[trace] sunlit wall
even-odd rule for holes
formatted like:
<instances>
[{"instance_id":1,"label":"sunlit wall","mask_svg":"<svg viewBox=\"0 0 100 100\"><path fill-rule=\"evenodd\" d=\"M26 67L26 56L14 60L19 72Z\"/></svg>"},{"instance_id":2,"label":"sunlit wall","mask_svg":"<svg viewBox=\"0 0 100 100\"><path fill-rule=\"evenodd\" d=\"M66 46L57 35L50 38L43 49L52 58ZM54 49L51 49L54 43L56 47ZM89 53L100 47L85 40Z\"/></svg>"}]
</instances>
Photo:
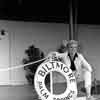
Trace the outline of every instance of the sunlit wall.
<instances>
[{"instance_id":1,"label":"sunlit wall","mask_svg":"<svg viewBox=\"0 0 100 100\"><path fill-rule=\"evenodd\" d=\"M18 66L22 64L22 60L25 56L24 50L25 51L30 45L34 44L36 47L41 49L45 54L46 55L51 51L55 51L59 46L61 43L63 39L68 39L69 35L68 25L64 24L52 23L43 23L29 22L25 22L7 21L1 20L0 23L0 31L1 29L5 29L5 30L8 34L6 37L1 40L0 41L1 50L0 55L0 69L2 68L6 68ZM100 52L100 26L92 25L78 25L78 40L81 42L82 46L82 52L85 57L95 70L96 71L95 76L98 80L100 80L99 73L100 69L99 65L100 55L99 50ZM4 72L0 72L0 84L12 84L16 85L21 84L27 84L27 81L25 77L25 72L22 67L18 69Z\"/></svg>"},{"instance_id":2,"label":"sunlit wall","mask_svg":"<svg viewBox=\"0 0 100 100\"><path fill-rule=\"evenodd\" d=\"M45 54L46 55L51 51L55 51L59 46L61 43L63 39L68 39L68 28L66 24L50 23L51 24L45 23L39 23L25 22L21 22L5 21L0 21L0 29L5 29L7 31L9 36L8 41L9 41L10 38L10 41L11 42L6 42L9 44L11 45L7 45L7 49L10 46L10 52L7 53L10 57L9 56L11 62L7 61L6 62L4 58L3 61L5 62L2 64L6 65L4 63L8 62L8 68L10 63L10 68L11 67L13 67L18 66L22 64L22 60L25 56L25 52L24 54L25 49L27 49L30 45L34 44L36 47L41 49ZM26 78L25 77L25 72L22 67L19 69L9 71L9 81L10 84L26 84L27 82ZM2 81L5 81L6 79L2 77L1 76L0 78L2 78ZM5 55L5 53L2 54L1 52L0 54ZM5 75L6 78L8 75L6 74ZM4 51L6 52L8 50ZM3 43L2 45L4 45ZM9 54L10 53L10 55Z\"/></svg>"}]
</instances>

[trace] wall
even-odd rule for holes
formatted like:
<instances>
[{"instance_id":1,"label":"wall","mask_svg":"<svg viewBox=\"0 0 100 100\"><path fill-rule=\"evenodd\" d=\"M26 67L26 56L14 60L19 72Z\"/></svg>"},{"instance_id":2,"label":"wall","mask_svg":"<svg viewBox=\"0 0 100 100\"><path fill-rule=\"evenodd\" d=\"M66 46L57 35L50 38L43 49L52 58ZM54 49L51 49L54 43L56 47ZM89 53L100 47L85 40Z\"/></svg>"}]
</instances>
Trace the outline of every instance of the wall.
<instances>
[{"instance_id":1,"label":"wall","mask_svg":"<svg viewBox=\"0 0 100 100\"><path fill-rule=\"evenodd\" d=\"M9 45L8 45L10 49L10 56L9 53L8 53L10 60L7 61L9 62L7 66L14 67L22 64L22 60L25 56L24 52L28 47L29 46L33 44L37 47L41 49L45 54L46 55L51 51L53 51L57 49L57 48L61 43L63 39L68 39L68 30L67 25L63 24L51 23L50 24L46 23L40 23L24 22L7 21L0 21L0 29L5 29L8 33L9 37L11 38L9 43L11 44ZM17 69L9 71L9 84L17 85L20 84L27 84L27 81L25 77L25 71L21 68L19 69ZM2 77L1 77L3 82L6 79ZM5 74L5 77L7 77L7 74Z\"/></svg>"},{"instance_id":2,"label":"wall","mask_svg":"<svg viewBox=\"0 0 100 100\"><path fill-rule=\"evenodd\" d=\"M0 40L0 69L5 68L9 68L9 49L10 51L9 47L9 43L8 34L4 35L6 36L0 36L1 37ZM6 84L4 85L9 84L9 71L0 71L0 84Z\"/></svg>"},{"instance_id":3,"label":"wall","mask_svg":"<svg viewBox=\"0 0 100 100\"><path fill-rule=\"evenodd\" d=\"M78 37L80 42L82 46L83 51L82 49L82 51L84 55L88 61L92 66L94 72L93 73L93 78L95 74L96 79L100 80L100 76L99 78L100 74L100 26L98 25L80 25L79 28Z\"/></svg>"},{"instance_id":4,"label":"wall","mask_svg":"<svg viewBox=\"0 0 100 100\"><path fill-rule=\"evenodd\" d=\"M0 40L0 45L2 49L1 48L0 57L0 62L3 62L1 63L0 64L0 69L3 68L14 67L22 64L22 60L25 56L24 52L28 47L28 46L33 44L37 47L41 49L45 54L46 56L50 51L54 51L60 45L62 40L64 39L68 39L68 25L64 24L52 23L41 23L29 22L25 22L7 21L1 20L0 23L0 30L3 29L4 29L8 32L8 36L9 38L6 38L2 40ZM94 70L95 68L96 73L95 77L99 80L100 80L99 73L100 69L99 65L100 55L99 50L100 52L100 44L99 46L100 40L100 26L92 25L79 25L78 28L78 38L82 45L82 51L84 55L89 62L93 67ZM9 84L18 85L23 84L27 84L27 81L25 77L25 72L22 67L19 69L13 70L6 72L0 72L0 85ZM12 39L9 39L10 37Z\"/></svg>"}]
</instances>

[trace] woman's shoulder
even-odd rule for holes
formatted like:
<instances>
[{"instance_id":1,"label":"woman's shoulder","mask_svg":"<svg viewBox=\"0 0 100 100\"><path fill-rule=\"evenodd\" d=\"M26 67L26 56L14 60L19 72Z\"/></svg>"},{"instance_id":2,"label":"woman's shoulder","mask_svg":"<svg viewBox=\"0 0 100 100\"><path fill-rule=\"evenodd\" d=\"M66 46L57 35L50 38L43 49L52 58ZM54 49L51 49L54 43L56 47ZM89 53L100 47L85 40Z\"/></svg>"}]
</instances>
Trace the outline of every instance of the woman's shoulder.
<instances>
[{"instance_id":1,"label":"woman's shoulder","mask_svg":"<svg viewBox=\"0 0 100 100\"><path fill-rule=\"evenodd\" d=\"M82 53L77 53L77 54L80 59L84 59L84 57Z\"/></svg>"}]
</instances>

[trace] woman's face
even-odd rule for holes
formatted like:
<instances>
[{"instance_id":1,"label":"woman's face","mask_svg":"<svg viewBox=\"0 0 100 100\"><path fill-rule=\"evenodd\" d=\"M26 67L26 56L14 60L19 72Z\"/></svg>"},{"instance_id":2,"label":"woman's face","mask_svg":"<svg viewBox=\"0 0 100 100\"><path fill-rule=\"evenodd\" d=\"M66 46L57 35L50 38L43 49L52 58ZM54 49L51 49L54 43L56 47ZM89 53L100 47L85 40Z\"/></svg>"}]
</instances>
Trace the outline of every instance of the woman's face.
<instances>
[{"instance_id":1,"label":"woman's face","mask_svg":"<svg viewBox=\"0 0 100 100\"><path fill-rule=\"evenodd\" d=\"M70 46L69 44L68 51L71 55L73 55L77 52L78 48L78 45L76 44L71 44Z\"/></svg>"}]
</instances>

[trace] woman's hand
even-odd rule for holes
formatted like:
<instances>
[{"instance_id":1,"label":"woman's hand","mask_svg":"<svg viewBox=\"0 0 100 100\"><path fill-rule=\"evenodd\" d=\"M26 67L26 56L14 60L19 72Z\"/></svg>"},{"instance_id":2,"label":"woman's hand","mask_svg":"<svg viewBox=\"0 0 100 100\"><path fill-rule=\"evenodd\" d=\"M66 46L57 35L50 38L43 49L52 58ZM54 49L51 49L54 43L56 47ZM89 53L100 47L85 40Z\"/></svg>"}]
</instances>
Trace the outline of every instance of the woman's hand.
<instances>
[{"instance_id":1,"label":"woman's hand","mask_svg":"<svg viewBox=\"0 0 100 100\"><path fill-rule=\"evenodd\" d=\"M57 54L57 52L52 52L48 54L47 59L50 60L54 61L58 59Z\"/></svg>"},{"instance_id":2,"label":"woman's hand","mask_svg":"<svg viewBox=\"0 0 100 100\"><path fill-rule=\"evenodd\" d=\"M76 79L79 79L80 77L80 75L78 71L74 71L73 73Z\"/></svg>"}]
</instances>

